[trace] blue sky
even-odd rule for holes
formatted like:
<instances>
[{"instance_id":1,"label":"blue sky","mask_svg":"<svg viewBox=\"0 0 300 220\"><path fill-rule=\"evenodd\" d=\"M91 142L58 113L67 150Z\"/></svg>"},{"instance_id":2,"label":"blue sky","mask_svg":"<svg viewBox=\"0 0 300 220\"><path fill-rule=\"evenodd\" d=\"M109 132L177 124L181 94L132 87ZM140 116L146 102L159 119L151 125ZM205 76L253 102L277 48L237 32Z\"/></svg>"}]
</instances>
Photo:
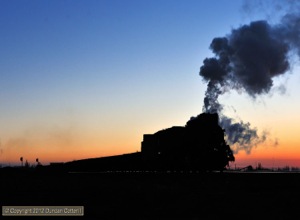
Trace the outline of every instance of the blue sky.
<instances>
[{"instance_id":1,"label":"blue sky","mask_svg":"<svg viewBox=\"0 0 300 220\"><path fill-rule=\"evenodd\" d=\"M120 1L64 0L37 1L33 0L0 0L0 119L1 161L10 161L29 151L46 152L50 155L61 154L70 151L77 152L71 157L60 157L56 160L65 160L130 152L140 150L140 142L144 133L150 133L174 125L184 125L190 117L201 113L206 86L198 74L204 58L212 56L209 45L213 37L224 36L235 28L254 19L263 19L266 15L261 11L246 11L242 9L244 1L234 0L201 1L185 0L124 0ZM268 99L272 99L271 103L276 103L277 95L253 101L245 95L240 96L234 92L221 98L237 109L245 109L237 113L258 126L274 126L260 124L260 120L255 121L253 113L260 109L263 113Z\"/></svg>"}]
</instances>

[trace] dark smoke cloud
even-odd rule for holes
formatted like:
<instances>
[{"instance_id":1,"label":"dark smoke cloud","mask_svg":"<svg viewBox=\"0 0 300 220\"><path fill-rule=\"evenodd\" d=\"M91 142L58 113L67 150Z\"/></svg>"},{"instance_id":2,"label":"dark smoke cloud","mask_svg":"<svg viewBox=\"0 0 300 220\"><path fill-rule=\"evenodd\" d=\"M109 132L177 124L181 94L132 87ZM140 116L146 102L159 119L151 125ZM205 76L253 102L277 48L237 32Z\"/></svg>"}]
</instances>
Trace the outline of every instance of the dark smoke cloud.
<instances>
[{"instance_id":1,"label":"dark smoke cloud","mask_svg":"<svg viewBox=\"0 0 300 220\"><path fill-rule=\"evenodd\" d=\"M242 26L238 29L234 29L229 36L221 38L214 38L210 46L211 50L215 53L216 57L212 58L206 58L203 63L204 64L200 69L200 74L206 81L233 89L241 89L245 91L250 95L254 97L257 95L264 93L268 93L273 85L273 77L278 76L284 73L289 69L288 54L290 46L287 42L282 40L282 28L276 27L272 28L266 21L258 21ZM288 34L284 37L296 40Z\"/></svg>"},{"instance_id":2,"label":"dark smoke cloud","mask_svg":"<svg viewBox=\"0 0 300 220\"><path fill-rule=\"evenodd\" d=\"M217 113L222 111L223 107L218 101L218 96L222 94L224 94L223 93L220 88L220 85L217 84L212 81L211 80L208 84L207 89L205 94L203 110L205 112L213 113Z\"/></svg>"},{"instance_id":3,"label":"dark smoke cloud","mask_svg":"<svg viewBox=\"0 0 300 220\"><path fill-rule=\"evenodd\" d=\"M249 122L245 123L242 121L236 122L232 119L222 115L219 122L221 127L225 128L226 132L226 137L227 141L230 145L234 145L233 149L236 153L240 150L244 150L245 152L249 154L254 146L258 145L259 143L263 143L267 138L267 134L265 131L260 137L257 133L257 129L255 128L251 128L251 126Z\"/></svg>"},{"instance_id":4,"label":"dark smoke cloud","mask_svg":"<svg viewBox=\"0 0 300 220\"><path fill-rule=\"evenodd\" d=\"M273 21L273 20L284 16L287 12L290 14L299 12L300 5L300 1L296 0L254 0L248 1L250 0L244 0L241 8L243 12L247 15L251 17L254 13L255 14L259 13L264 15L266 19L266 20L270 20Z\"/></svg>"},{"instance_id":5,"label":"dark smoke cloud","mask_svg":"<svg viewBox=\"0 0 300 220\"><path fill-rule=\"evenodd\" d=\"M255 98L259 95L269 93L273 86L273 79L288 72L291 66L289 60L292 54L300 55L300 14L293 13L284 15L279 23L275 25L271 25L266 21L262 20L252 22L248 25L244 25L232 30L230 34L224 37L218 37L213 39L211 43L210 48L215 55L214 57L204 59L203 64L200 69L200 74L207 83L207 89L205 93L203 112L210 113L219 113L220 117L220 125L225 128L229 144L239 144L237 150L243 149L250 154L252 147L266 140L266 133L259 136L256 129L251 127L250 123L245 123L242 121L237 122L232 119L227 117L222 114L223 107L218 100L219 96L233 89L241 92L246 92L250 97ZM281 85L280 90L285 91L284 85Z\"/></svg>"},{"instance_id":6,"label":"dark smoke cloud","mask_svg":"<svg viewBox=\"0 0 300 220\"><path fill-rule=\"evenodd\" d=\"M282 23L278 25L277 29L278 31L279 37L283 40L290 46L290 50L295 51L299 57L300 55L300 15L299 13L297 14L289 14L285 15L282 19Z\"/></svg>"}]
</instances>

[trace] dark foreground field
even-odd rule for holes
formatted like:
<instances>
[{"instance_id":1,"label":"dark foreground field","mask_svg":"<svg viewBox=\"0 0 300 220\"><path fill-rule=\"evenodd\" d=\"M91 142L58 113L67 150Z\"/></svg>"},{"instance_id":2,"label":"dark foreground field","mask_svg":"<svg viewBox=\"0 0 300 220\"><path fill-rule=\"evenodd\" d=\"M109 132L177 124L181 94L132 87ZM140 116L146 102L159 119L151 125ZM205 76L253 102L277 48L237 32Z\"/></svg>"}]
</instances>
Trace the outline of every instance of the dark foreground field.
<instances>
[{"instance_id":1,"label":"dark foreground field","mask_svg":"<svg viewBox=\"0 0 300 220\"><path fill-rule=\"evenodd\" d=\"M2 172L1 177L0 200L1 206L17 205L72 206L84 206L84 216L77 219L196 219L300 219L300 173L217 173L193 174L141 173L87 174L79 173L57 174L48 174L29 172L18 172L14 173ZM48 217L5 217L2 219L51 219ZM52 219L75 219L74 217L52 217Z\"/></svg>"}]
</instances>

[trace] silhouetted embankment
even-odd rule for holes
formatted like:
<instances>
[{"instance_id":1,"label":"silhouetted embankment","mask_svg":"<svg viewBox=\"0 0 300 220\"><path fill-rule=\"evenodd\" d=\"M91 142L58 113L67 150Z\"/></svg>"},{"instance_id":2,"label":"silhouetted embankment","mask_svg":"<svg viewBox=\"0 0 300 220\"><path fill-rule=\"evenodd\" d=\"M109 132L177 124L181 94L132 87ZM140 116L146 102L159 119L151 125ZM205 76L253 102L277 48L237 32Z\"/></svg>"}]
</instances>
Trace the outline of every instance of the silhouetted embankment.
<instances>
[{"instance_id":1,"label":"silhouetted embankment","mask_svg":"<svg viewBox=\"0 0 300 220\"><path fill-rule=\"evenodd\" d=\"M28 173L23 175L0 172L1 182L0 192L2 205L73 205L85 207L85 219L188 219L224 219L224 217L232 219L296 219L300 217L298 210L300 194L300 173L214 173L167 173L163 172L99 173L67 173L63 175L42 175L35 173ZM58 216L52 219L64 219ZM71 217L67 219L75 219Z\"/></svg>"}]
</instances>

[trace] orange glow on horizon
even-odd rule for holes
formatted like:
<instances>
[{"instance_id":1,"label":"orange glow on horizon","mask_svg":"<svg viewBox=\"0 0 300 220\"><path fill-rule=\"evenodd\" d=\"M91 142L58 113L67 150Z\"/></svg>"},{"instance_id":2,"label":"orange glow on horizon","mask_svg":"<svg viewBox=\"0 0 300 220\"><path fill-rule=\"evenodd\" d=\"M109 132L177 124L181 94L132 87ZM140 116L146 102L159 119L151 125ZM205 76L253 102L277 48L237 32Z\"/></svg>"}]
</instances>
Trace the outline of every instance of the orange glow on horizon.
<instances>
[{"instance_id":1,"label":"orange glow on horizon","mask_svg":"<svg viewBox=\"0 0 300 220\"><path fill-rule=\"evenodd\" d=\"M243 151L241 151L236 154L235 155L235 160L236 158L235 164L240 165L249 165L256 166L260 162L263 166L271 168L272 167L278 167L289 166L300 167L300 149L298 144L296 143L292 143L289 145L285 145L281 144L278 146L268 146L270 147L259 146L253 149L252 150L250 154L247 154Z\"/></svg>"},{"instance_id":2,"label":"orange glow on horizon","mask_svg":"<svg viewBox=\"0 0 300 220\"><path fill-rule=\"evenodd\" d=\"M104 135L93 135L85 133L77 134L69 134L64 137L61 135L52 135L50 139L48 135L42 135L38 137L34 136L30 136L26 138L12 139L3 142L3 152L0 156L0 164L20 164L20 158L21 156L31 164L35 164L35 159L38 158L41 163L46 165L52 162L65 162L83 159L117 155L136 152L141 150L141 142L143 137L141 132L128 133L114 134L112 133ZM238 152L235 156L236 160L232 165L240 166L253 165L260 163L264 166L272 167L273 166L279 167L288 165L300 167L300 143L297 142L297 138L286 138L290 141L279 140L279 146L268 146L264 144L253 148L250 154L247 154L243 151Z\"/></svg>"}]
</instances>

